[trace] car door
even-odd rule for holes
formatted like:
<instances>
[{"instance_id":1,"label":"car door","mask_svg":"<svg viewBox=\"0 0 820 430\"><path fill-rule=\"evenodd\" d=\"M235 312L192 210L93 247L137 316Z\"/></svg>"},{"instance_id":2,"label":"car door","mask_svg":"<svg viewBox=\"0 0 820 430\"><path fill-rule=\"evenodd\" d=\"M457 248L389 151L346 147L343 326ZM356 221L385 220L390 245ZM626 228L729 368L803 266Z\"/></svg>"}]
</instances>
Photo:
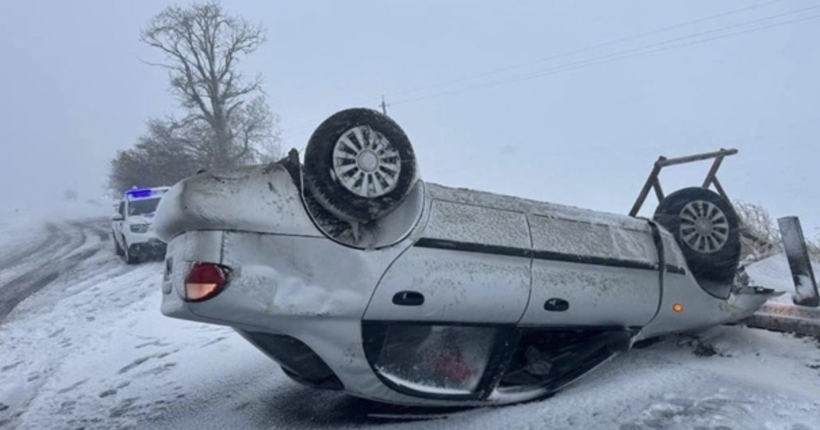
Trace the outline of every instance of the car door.
<instances>
[{"instance_id":1,"label":"car door","mask_svg":"<svg viewBox=\"0 0 820 430\"><path fill-rule=\"evenodd\" d=\"M120 219L112 222L115 239L124 247L123 238L123 234L122 230L125 217L126 209L126 203L124 200L119 203L117 214L119 215Z\"/></svg>"},{"instance_id":2,"label":"car door","mask_svg":"<svg viewBox=\"0 0 820 430\"><path fill-rule=\"evenodd\" d=\"M526 217L520 212L445 200L433 199L430 205L430 215L421 237L390 266L379 283L364 316L362 324L363 347L368 361L382 382L397 391L421 397L475 399L488 395L498 374L516 324L525 311L530 289L531 242Z\"/></svg>"},{"instance_id":3,"label":"car door","mask_svg":"<svg viewBox=\"0 0 820 430\"><path fill-rule=\"evenodd\" d=\"M533 214L529 216L533 242L532 297L521 323L527 325L558 326L642 326L652 320L660 305L661 289L657 251L651 230L647 222L627 217L610 218L604 217L593 221L580 211L576 216L566 212L563 217Z\"/></svg>"},{"instance_id":4,"label":"car door","mask_svg":"<svg viewBox=\"0 0 820 430\"><path fill-rule=\"evenodd\" d=\"M378 286L365 315L365 319L401 321L430 321L468 323L516 323L524 313L530 292L530 237L526 216L520 212L443 200L432 200L430 207L430 216L421 238L389 267Z\"/></svg>"}]
</instances>

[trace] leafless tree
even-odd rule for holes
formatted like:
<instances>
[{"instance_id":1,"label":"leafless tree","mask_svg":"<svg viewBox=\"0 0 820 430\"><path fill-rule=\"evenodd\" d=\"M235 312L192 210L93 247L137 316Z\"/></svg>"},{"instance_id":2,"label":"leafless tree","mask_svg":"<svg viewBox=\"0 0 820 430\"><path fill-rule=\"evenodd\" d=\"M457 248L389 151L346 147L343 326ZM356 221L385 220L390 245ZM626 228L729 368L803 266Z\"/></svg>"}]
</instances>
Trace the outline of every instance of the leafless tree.
<instances>
[{"instance_id":1,"label":"leafless tree","mask_svg":"<svg viewBox=\"0 0 820 430\"><path fill-rule=\"evenodd\" d=\"M820 233L812 240L807 240L807 247L810 255L812 259L819 263L820 263Z\"/></svg>"},{"instance_id":2,"label":"leafless tree","mask_svg":"<svg viewBox=\"0 0 820 430\"><path fill-rule=\"evenodd\" d=\"M762 205L736 200L733 204L741 223L741 241L743 257L751 256L755 260L762 258L783 250L782 240L778 226L774 219ZM820 233L813 239L806 237L806 244L810 257L820 263Z\"/></svg>"},{"instance_id":3,"label":"leafless tree","mask_svg":"<svg viewBox=\"0 0 820 430\"><path fill-rule=\"evenodd\" d=\"M278 121L268 107L261 86L261 76L246 81L238 69L241 59L256 51L266 40L265 31L261 25L254 25L239 17L228 15L216 0L186 7L169 6L151 20L141 32L140 40L163 53L163 61L147 63L168 70L172 90L187 113L184 118L176 122L170 131L197 138L189 141L177 140L188 151L194 151L205 167L230 167L267 156L277 158L279 136L274 130Z\"/></svg>"},{"instance_id":4,"label":"leafless tree","mask_svg":"<svg viewBox=\"0 0 820 430\"><path fill-rule=\"evenodd\" d=\"M118 195L133 187L147 187L171 185L182 179L195 173L202 165L196 152L184 150L181 142L193 140L192 129L188 128L181 128L175 122L154 119L148 122L148 132L139 138L137 144L131 149L118 152L116 157L112 160L109 178L109 186Z\"/></svg>"},{"instance_id":5,"label":"leafless tree","mask_svg":"<svg viewBox=\"0 0 820 430\"><path fill-rule=\"evenodd\" d=\"M756 259L764 257L783 248L779 230L775 221L767 210L759 204L740 201L736 201L732 204L740 219L741 229L741 234L742 256L751 256Z\"/></svg>"}]
</instances>

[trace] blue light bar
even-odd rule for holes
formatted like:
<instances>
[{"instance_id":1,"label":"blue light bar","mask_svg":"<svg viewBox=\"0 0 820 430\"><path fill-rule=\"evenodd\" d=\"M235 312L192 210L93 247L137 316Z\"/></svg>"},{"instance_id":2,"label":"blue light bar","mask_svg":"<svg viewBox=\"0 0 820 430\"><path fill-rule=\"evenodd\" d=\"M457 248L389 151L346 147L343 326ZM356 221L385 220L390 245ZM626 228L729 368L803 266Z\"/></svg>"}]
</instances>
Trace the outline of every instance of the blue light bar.
<instances>
[{"instance_id":1,"label":"blue light bar","mask_svg":"<svg viewBox=\"0 0 820 430\"><path fill-rule=\"evenodd\" d=\"M153 197L157 197L161 196L169 191L169 187L165 187L145 188L139 189L135 188L128 190L124 192L123 198L128 199L137 199Z\"/></svg>"},{"instance_id":2,"label":"blue light bar","mask_svg":"<svg viewBox=\"0 0 820 430\"><path fill-rule=\"evenodd\" d=\"M144 197L148 197L152 195L153 194L153 190L149 189L133 189L128 191L127 190L126 195L137 198Z\"/></svg>"}]
</instances>

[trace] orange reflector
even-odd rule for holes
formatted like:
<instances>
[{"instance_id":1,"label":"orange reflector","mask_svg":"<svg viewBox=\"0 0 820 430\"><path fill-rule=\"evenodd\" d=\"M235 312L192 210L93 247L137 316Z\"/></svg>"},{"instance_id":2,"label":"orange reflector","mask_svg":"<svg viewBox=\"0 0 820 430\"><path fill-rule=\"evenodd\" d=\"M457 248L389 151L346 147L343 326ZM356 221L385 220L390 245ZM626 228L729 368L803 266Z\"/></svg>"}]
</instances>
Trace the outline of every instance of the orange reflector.
<instances>
[{"instance_id":1,"label":"orange reflector","mask_svg":"<svg viewBox=\"0 0 820 430\"><path fill-rule=\"evenodd\" d=\"M674 303L672 307L672 310L676 313L678 313L683 312L684 308L684 306L680 303Z\"/></svg>"}]
</instances>

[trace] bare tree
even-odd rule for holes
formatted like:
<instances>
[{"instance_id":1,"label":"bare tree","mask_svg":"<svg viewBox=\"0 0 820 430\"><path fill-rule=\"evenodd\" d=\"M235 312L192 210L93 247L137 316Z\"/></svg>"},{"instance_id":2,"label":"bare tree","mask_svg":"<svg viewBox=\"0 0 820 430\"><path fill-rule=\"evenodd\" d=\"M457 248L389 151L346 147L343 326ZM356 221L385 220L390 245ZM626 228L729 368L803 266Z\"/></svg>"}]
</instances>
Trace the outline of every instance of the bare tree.
<instances>
[{"instance_id":1,"label":"bare tree","mask_svg":"<svg viewBox=\"0 0 820 430\"><path fill-rule=\"evenodd\" d=\"M741 244L743 257L751 256L755 261L778 252L783 251L782 240L776 221L762 205L737 200L733 204L740 219L741 225ZM820 233L813 239L806 238L806 244L810 257L820 263Z\"/></svg>"},{"instance_id":2,"label":"bare tree","mask_svg":"<svg viewBox=\"0 0 820 430\"><path fill-rule=\"evenodd\" d=\"M139 138L137 144L131 149L124 151L119 151L111 164L111 170L109 176L109 186L119 195L126 190L135 187L148 187L172 185L182 179L195 173L198 168L202 165L195 152L185 150L181 142L194 140L192 129L179 127L175 122L156 120L149 121L147 133Z\"/></svg>"},{"instance_id":3,"label":"bare tree","mask_svg":"<svg viewBox=\"0 0 820 430\"><path fill-rule=\"evenodd\" d=\"M740 201L736 201L732 204L740 219L741 229L741 244L743 256L751 256L756 259L758 259L780 250L782 241L780 235L779 230L775 221L767 210L759 204Z\"/></svg>"},{"instance_id":4,"label":"bare tree","mask_svg":"<svg viewBox=\"0 0 820 430\"><path fill-rule=\"evenodd\" d=\"M812 240L807 240L807 247L810 255L816 262L820 263L820 235L818 235Z\"/></svg>"},{"instance_id":5,"label":"bare tree","mask_svg":"<svg viewBox=\"0 0 820 430\"><path fill-rule=\"evenodd\" d=\"M141 33L140 40L163 53L164 61L149 64L167 69L170 76L171 89L188 115L176 124L176 129L185 129L188 136L199 135L199 140L183 142L187 150L196 151L206 167L226 167L256 160L270 152L269 157L278 157L278 134L273 131L278 120L267 107L260 76L246 81L237 69L242 58L256 51L266 40L264 28L260 25L254 25L241 18L226 14L218 2L212 1L186 7L170 6L153 18Z\"/></svg>"}]
</instances>

